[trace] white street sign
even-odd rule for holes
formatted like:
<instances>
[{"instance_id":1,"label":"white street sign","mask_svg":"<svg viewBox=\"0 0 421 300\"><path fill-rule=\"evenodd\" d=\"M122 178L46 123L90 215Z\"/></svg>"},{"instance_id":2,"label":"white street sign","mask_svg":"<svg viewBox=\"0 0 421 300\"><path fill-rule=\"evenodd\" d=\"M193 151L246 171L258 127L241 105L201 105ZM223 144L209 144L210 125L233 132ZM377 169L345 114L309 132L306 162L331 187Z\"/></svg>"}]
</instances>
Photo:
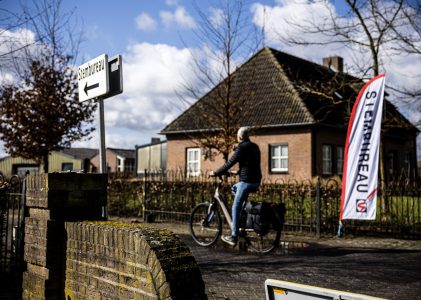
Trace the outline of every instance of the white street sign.
<instances>
[{"instance_id":1,"label":"white street sign","mask_svg":"<svg viewBox=\"0 0 421 300\"><path fill-rule=\"evenodd\" d=\"M105 95L109 92L108 73L108 56L105 54L103 54L78 67L78 77L79 99L80 102L87 100Z\"/></svg>"},{"instance_id":2,"label":"white street sign","mask_svg":"<svg viewBox=\"0 0 421 300\"><path fill-rule=\"evenodd\" d=\"M265 282L266 300L336 300L340 299L353 300L386 300L386 299L348 292L329 289L307 285L284 281L279 280L267 279Z\"/></svg>"}]
</instances>

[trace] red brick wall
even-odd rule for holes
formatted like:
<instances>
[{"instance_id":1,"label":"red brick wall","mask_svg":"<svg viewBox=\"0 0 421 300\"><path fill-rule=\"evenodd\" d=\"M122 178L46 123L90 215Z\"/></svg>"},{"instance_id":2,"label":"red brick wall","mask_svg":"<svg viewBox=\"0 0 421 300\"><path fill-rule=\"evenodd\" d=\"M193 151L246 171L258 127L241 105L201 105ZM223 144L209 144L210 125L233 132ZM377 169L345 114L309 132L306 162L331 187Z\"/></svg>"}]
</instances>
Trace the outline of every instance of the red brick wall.
<instances>
[{"instance_id":1,"label":"red brick wall","mask_svg":"<svg viewBox=\"0 0 421 300\"><path fill-rule=\"evenodd\" d=\"M106 152L106 159L107 163L108 171L113 173L117 171L117 157L115 153L107 149ZM97 170L98 173L100 168L99 165L99 154L98 154L91 159L91 163Z\"/></svg>"},{"instance_id":2,"label":"red brick wall","mask_svg":"<svg viewBox=\"0 0 421 300\"><path fill-rule=\"evenodd\" d=\"M263 133L257 136L252 136L251 140L255 142L259 145L261 152L261 165L263 177L273 181L281 179L285 181L291 178L298 179L310 179L316 175L322 175L322 145L331 145L333 152L332 162L333 168L333 172L332 176L341 175L337 168L337 160L336 153L337 147L345 147L346 129L341 129L326 127L317 127L312 129L307 129L285 130L269 133ZM406 151L411 154L411 165L412 169L411 173L415 172L416 164L416 150L415 141L409 137L395 138L383 137L384 161L387 162L387 154L393 150L396 154L396 171L401 172L404 165L404 155ZM168 156L167 169L185 171L186 165L186 149L189 147L199 147L189 139L174 139L168 138ZM289 169L287 173L271 173L269 169L269 144L288 144L289 156ZM205 172L216 169L222 165L224 161L220 155L211 159L201 159L201 170Z\"/></svg>"},{"instance_id":3,"label":"red brick wall","mask_svg":"<svg viewBox=\"0 0 421 300\"><path fill-rule=\"evenodd\" d=\"M310 131L304 131L300 132L289 132L281 134L264 135L253 137L250 138L259 145L261 152L261 162L262 174L264 178L267 178L273 181L280 179L287 180L290 178L301 179L310 179L312 175L312 140ZM270 145L274 144L288 144L288 173L270 173Z\"/></svg>"},{"instance_id":4,"label":"red brick wall","mask_svg":"<svg viewBox=\"0 0 421 300\"><path fill-rule=\"evenodd\" d=\"M322 173L322 154L323 156L322 149L323 145L328 145L332 146L333 156L333 162L332 160L333 168L333 172L332 176L338 175L342 175L337 173L336 163L337 159L336 154L337 147L345 147L346 131L344 130L323 127L316 129L314 137L315 141L315 159L314 157L315 165L315 173L321 175Z\"/></svg>"},{"instance_id":5,"label":"red brick wall","mask_svg":"<svg viewBox=\"0 0 421 300\"><path fill-rule=\"evenodd\" d=\"M256 136L251 136L251 140L259 145L261 152L261 167L263 177L270 180L294 178L301 178L306 179L311 178L311 172L312 168L311 161L311 153L312 149L311 134L309 130L303 131L288 132L281 134L268 134ZM168 139L168 153L167 170L178 170L185 171L186 165L186 149L190 147L200 147L192 141L187 139L180 139L174 140ZM284 174L271 174L269 168L269 144L288 144L289 150L289 172ZM205 173L218 168L224 163L222 156L220 155L209 159L204 160L203 155L201 158L201 170Z\"/></svg>"}]
</instances>

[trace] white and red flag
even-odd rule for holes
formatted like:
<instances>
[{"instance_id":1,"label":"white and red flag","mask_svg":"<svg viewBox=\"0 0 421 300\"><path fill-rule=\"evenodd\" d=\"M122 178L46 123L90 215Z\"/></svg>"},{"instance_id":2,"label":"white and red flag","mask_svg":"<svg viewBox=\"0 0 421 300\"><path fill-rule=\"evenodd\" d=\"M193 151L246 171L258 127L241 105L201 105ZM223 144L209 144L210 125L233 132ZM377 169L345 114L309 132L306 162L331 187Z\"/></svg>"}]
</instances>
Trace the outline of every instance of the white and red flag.
<instances>
[{"instance_id":1,"label":"white and red flag","mask_svg":"<svg viewBox=\"0 0 421 300\"><path fill-rule=\"evenodd\" d=\"M379 151L383 102L384 95L385 75L383 74L372 79L364 85L359 94L353 108L348 128L345 147L341 202L340 220L349 219L374 220L376 217L376 210L378 179Z\"/></svg>"}]
</instances>

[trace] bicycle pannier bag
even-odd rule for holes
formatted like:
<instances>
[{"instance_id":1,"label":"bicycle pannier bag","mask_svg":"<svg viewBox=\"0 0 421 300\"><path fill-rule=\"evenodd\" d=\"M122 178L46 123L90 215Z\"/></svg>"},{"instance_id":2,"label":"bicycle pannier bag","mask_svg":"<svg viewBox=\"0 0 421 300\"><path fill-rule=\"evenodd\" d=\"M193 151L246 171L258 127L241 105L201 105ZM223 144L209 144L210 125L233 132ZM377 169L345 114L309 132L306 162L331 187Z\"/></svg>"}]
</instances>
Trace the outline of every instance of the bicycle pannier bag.
<instances>
[{"instance_id":1,"label":"bicycle pannier bag","mask_svg":"<svg viewBox=\"0 0 421 300\"><path fill-rule=\"evenodd\" d=\"M272 216L271 225L274 230L282 230L284 222L284 218L286 210L285 205L284 203L280 203L278 204L272 204Z\"/></svg>"},{"instance_id":2,"label":"bicycle pannier bag","mask_svg":"<svg viewBox=\"0 0 421 300\"><path fill-rule=\"evenodd\" d=\"M259 234L263 235L267 233L271 222L271 208L270 203L264 202L256 202L252 201L247 204L246 209L247 215L246 228L252 229Z\"/></svg>"}]
</instances>

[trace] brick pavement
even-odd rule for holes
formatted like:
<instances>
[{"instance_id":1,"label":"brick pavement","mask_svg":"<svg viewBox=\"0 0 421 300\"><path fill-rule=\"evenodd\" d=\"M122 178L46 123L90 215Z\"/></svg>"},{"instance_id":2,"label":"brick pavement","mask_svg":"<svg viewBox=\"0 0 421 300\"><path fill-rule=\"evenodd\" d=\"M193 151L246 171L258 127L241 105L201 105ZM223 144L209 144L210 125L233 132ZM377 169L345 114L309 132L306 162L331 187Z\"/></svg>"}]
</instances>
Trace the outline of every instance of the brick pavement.
<instances>
[{"instance_id":1,"label":"brick pavement","mask_svg":"<svg viewBox=\"0 0 421 300\"><path fill-rule=\"evenodd\" d=\"M265 299L264 282L268 278L282 280L363 294L390 299L421 299L421 241L390 239L358 238L327 238L317 239L299 236L288 236L284 237L287 241L282 248L273 253L262 255L246 252L227 246L220 241L214 247L206 248L197 246L188 234L186 225L158 224L152 225L169 228L180 235L182 240L189 246L199 265L206 287L206 293L210 299Z\"/></svg>"},{"instance_id":2,"label":"brick pavement","mask_svg":"<svg viewBox=\"0 0 421 300\"><path fill-rule=\"evenodd\" d=\"M220 240L215 247L205 248L196 245L188 234L187 225L155 223L150 225L173 230L189 246L199 265L206 288L206 292L210 300L217 299L265 299L264 282L267 278L290 281L299 283L393 299L421 299L421 241L413 241L393 239L347 238L342 239L332 238L314 239L306 237L286 236L288 250L284 247L273 253L261 255L245 252L241 252L236 248L226 247ZM19 299L14 297L8 297L4 290L9 284L2 278L0 286L0 299Z\"/></svg>"},{"instance_id":3,"label":"brick pavement","mask_svg":"<svg viewBox=\"0 0 421 300\"><path fill-rule=\"evenodd\" d=\"M341 247L322 245L308 245L310 247L291 249L287 252L280 250L271 254L262 255L240 252L236 249L230 249L220 246L205 248L196 246L189 236L185 235L179 235L190 248L198 263L205 283L209 299L265 299L264 282L268 278L288 281L363 294L391 299L421 299L421 250L351 247L347 246Z\"/></svg>"}]
</instances>

